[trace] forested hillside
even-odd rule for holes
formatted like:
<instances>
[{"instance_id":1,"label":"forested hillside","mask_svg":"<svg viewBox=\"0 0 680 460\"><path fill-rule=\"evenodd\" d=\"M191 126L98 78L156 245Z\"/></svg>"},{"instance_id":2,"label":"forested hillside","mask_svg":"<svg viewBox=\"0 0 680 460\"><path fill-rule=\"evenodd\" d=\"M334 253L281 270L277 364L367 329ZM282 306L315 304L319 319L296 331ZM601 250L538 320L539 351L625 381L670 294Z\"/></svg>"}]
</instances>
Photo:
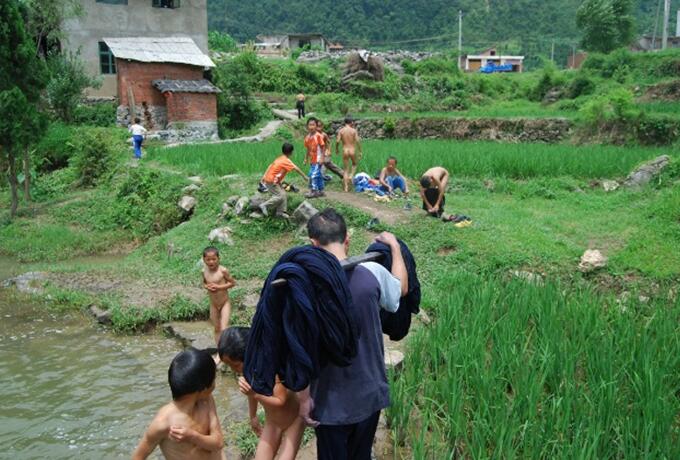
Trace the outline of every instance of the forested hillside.
<instances>
[{"instance_id":1,"label":"forested hillside","mask_svg":"<svg viewBox=\"0 0 680 460\"><path fill-rule=\"evenodd\" d=\"M245 2L237 0L209 0L209 29L227 32L240 41L253 40L257 34L267 32L299 32L320 31L331 39L338 39L351 45L380 46L407 48L445 48L457 43L458 11L464 11L464 44L474 50L489 45L508 47L508 51L522 51L528 54L548 54L554 39L558 54L564 54L579 42L580 35L576 25L576 11L583 0L345 0L341 2L329 0L306 1L300 0L260 0L256 2ZM634 0L633 9L641 32L652 31L659 0Z\"/></svg>"}]
</instances>

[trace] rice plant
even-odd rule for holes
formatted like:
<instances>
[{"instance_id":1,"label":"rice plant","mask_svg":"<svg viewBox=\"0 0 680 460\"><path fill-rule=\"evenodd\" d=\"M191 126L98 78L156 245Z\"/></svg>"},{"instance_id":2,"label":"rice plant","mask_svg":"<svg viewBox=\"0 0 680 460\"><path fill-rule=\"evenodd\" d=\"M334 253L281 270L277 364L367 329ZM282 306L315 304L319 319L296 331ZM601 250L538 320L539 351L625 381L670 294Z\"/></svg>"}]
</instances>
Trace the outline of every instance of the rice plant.
<instances>
[{"instance_id":1,"label":"rice plant","mask_svg":"<svg viewBox=\"0 0 680 460\"><path fill-rule=\"evenodd\" d=\"M489 142L463 142L440 140L382 140L364 142L364 157L359 169L372 175L381 169L387 158L392 155L398 158L400 171L409 176L417 177L428 168L438 165L446 167L452 174L458 176L487 177L502 176L520 179L542 176L549 177L570 176L580 178L607 178L624 176L639 163L665 153L678 156L678 147L664 149L637 147L623 147L596 145L575 146L562 144L555 145L537 144L504 144ZM255 143L192 145L166 149L152 149L149 158L162 164L178 168L187 173L211 176L228 174L263 173L266 167L280 152L280 142ZM301 166L304 158L304 147L297 141L293 161ZM334 155L334 161L341 164L341 159Z\"/></svg>"}]
</instances>

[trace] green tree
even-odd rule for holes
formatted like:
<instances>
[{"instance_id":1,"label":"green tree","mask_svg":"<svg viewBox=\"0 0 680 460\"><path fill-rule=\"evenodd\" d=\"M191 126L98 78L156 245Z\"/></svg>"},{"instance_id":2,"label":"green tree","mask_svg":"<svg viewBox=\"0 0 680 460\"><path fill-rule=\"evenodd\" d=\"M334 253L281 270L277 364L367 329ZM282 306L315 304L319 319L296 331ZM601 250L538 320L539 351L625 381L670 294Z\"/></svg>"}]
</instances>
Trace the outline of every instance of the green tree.
<instances>
[{"instance_id":1,"label":"green tree","mask_svg":"<svg viewBox=\"0 0 680 460\"><path fill-rule=\"evenodd\" d=\"M46 89L47 99L51 108L62 121L69 123L73 121L75 111L82 97L83 91L89 87L98 87L102 84L100 79L89 76L78 54L68 53L52 54L47 61L50 77Z\"/></svg>"},{"instance_id":2,"label":"green tree","mask_svg":"<svg viewBox=\"0 0 680 460\"><path fill-rule=\"evenodd\" d=\"M26 10L18 0L3 0L0 4L0 153L7 164L7 176L12 196L10 216L15 217L18 205L18 186L16 162L17 157L23 150L25 162L27 158L26 148L35 137L40 128L40 118L37 108L37 103L46 82L46 74L44 62L37 57L35 45L26 32L24 24Z\"/></svg>"},{"instance_id":3,"label":"green tree","mask_svg":"<svg viewBox=\"0 0 680 460\"><path fill-rule=\"evenodd\" d=\"M237 51L237 43L229 34L217 31L210 31L208 35L208 41L209 49L213 51L226 52L233 52Z\"/></svg>"},{"instance_id":4,"label":"green tree","mask_svg":"<svg viewBox=\"0 0 680 460\"><path fill-rule=\"evenodd\" d=\"M28 33L35 42L35 48L37 52L43 55L47 55L49 50L55 49L59 49L59 43L63 36L62 24L65 20L82 15L84 11L79 0L23 0L27 9L26 20L26 28Z\"/></svg>"},{"instance_id":5,"label":"green tree","mask_svg":"<svg viewBox=\"0 0 680 460\"><path fill-rule=\"evenodd\" d=\"M582 46L587 50L607 53L617 48L628 45L632 41L634 34L634 20L631 14L632 0L585 0L577 12L577 24L583 33Z\"/></svg>"}]
</instances>

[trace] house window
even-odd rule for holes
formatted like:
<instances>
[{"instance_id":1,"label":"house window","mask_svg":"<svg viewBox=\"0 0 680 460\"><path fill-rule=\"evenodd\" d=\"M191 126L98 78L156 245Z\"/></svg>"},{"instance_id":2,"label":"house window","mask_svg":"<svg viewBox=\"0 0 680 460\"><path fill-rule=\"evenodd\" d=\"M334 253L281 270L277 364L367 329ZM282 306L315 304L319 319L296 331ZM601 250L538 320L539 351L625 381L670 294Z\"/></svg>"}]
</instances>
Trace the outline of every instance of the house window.
<instances>
[{"instance_id":1,"label":"house window","mask_svg":"<svg viewBox=\"0 0 680 460\"><path fill-rule=\"evenodd\" d=\"M99 50L100 66L100 70L102 74L116 74L115 58L108 47L105 42L99 42Z\"/></svg>"},{"instance_id":2,"label":"house window","mask_svg":"<svg viewBox=\"0 0 680 460\"><path fill-rule=\"evenodd\" d=\"M153 7L164 8L170 8L172 9L181 7L180 6L180 0L152 0L152 5Z\"/></svg>"},{"instance_id":3,"label":"house window","mask_svg":"<svg viewBox=\"0 0 680 460\"><path fill-rule=\"evenodd\" d=\"M96 0L97 3L114 4L126 5L128 4L128 0Z\"/></svg>"}]
</instances>

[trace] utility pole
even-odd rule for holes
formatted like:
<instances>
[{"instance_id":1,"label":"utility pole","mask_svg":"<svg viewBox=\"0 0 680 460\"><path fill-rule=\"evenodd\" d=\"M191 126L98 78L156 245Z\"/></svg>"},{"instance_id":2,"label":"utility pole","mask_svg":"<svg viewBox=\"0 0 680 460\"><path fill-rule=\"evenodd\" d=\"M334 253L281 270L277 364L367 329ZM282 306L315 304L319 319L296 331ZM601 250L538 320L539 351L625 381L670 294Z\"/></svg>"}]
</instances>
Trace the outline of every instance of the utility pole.
<instances>
[{"instance_id":1,"label":"utility pole","mask_svg":"<svg viewBox=\"0 0 680 460\"><path fill-rule=\"evenodd\" d=\"M554 64L555 45L555 41L553 38L551 48L551 60Z\"/></svg>"},{"instance_id":2,"label":"utility pole","mask_svg":"<svg viewBox=\"0 0 680 460\"><path fill-rule=\"evenodd\" d=\"M668 31L670 15L670 6L671 0L665 0L664 7L663 31L662 36L662 48L663 50L667 49L668 43Z\"/></svg>"},{"instance_id":3,"label":"utility pole","mask_svg":"<svg viewBox=\"0 0 680 460\"><path fill-rule=\"evenodd\" d=\"M462 10L459 10L458 39L458 50L459 56L462 55L462 19L463 15Z\"/></svg>"},{"instance_id":4,"label":"utility pole","mask_svg":"<svg viewBox=\"0 0 680 460\"><path fill-rule=\"evenodd\" d=\"M677 12L676 29L676 37L680 37L680 8Z\"/></svg>"},{"instance_id":5,"label":"utility pole","mask_svg":"<svg viewBox=\"0 0 680 460\"><path fill-rule=\"evenodd\" d=\"M459 68L463 68L462 57L462 19L463 15L462 10L459 10L459 15L458 13L459 18L458 31L458 54Z\"/></svg>"}]
</instances>

